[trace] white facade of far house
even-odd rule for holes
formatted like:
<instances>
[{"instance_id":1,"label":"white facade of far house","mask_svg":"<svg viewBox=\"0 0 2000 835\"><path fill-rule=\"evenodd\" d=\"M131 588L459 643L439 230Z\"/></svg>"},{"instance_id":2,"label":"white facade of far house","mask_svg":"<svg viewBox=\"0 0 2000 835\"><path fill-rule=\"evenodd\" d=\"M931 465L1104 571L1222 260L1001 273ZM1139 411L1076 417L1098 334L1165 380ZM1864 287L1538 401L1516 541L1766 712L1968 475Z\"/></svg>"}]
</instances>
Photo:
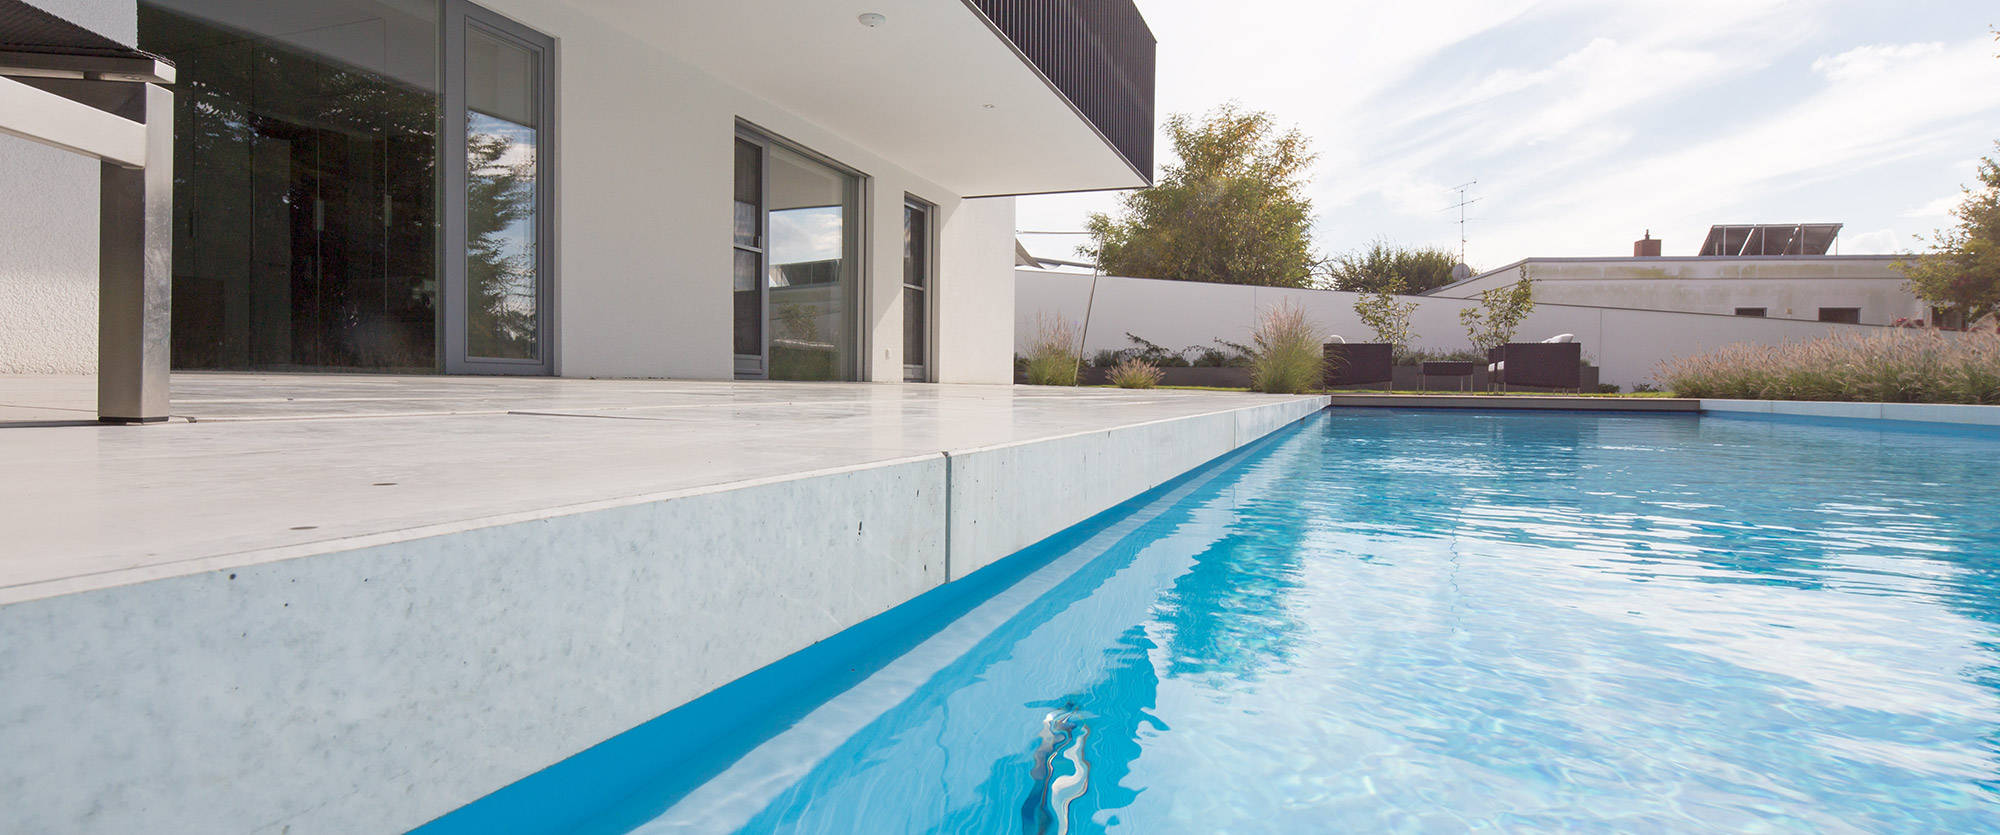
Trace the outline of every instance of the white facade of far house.
<instances>
[{"instance_id":1,"label":"white facade of far house","mask_svg":"<svg viewBox=\"0 0 2000 835\"><path fill-rule=\"evenodd\" d=\"M985 0L873 0L860 6L791 1L482 0L31 0L34 5L175 64L172 343L174 369L1007 383L1011 380L1014 195L1145 186L1152 176L1152 37L1128 2L1080 13L1084 27L1037 27L1049 4ZM0 134L0 182L14 195L0 215L0 373L92 373L97 367L96 164Z\"/></svg>"},{"instance_id":2,"label":"white facade of far house","mask_svg":"<svg viewBox=\"0 0 2000 835\"><path fill-rule=\"evenodd\" d=\"M1679 256L1572 258L1528 258L1428 292L1427 296L1455 299L1476 299L1482 291L1513 284L1526 267L1537 303L1640 310L1746 316L1887 326L1902 320L1930 322L1931 312L1907 289L1905 277L1893 265L1905 255L1775 255L1771 256Z\"/></svg>"}]
</instances>

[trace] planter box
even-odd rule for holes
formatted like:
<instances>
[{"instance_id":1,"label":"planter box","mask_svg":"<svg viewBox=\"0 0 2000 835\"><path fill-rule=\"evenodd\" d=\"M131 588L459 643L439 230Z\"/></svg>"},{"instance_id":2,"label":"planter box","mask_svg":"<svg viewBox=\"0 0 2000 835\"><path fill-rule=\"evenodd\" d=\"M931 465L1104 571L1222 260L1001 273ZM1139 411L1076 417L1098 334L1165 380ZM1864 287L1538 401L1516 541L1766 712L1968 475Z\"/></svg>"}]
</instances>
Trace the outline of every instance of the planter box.
<instances>
[{"instance_id":1,"label":"planter box","mask_svg":"<svg viewBox=\"0 0 2000 835\"><path fill-rule=\"evenodd\" d=\"M1160 386L1196 386L1226 388L1249 388L1251 380L1251 369L1244 367L1177 367L1164 369ZM1395 366L1392 381L1333 387L1339 390L1384 390L1407 391L1429 390L1448 391L1464 384L1461 377L1433 377L1424 382L1417 366ZM1081 370L1079 385L1107 385L1108 369L1086 367ZM1596 392L1599 380L1599 368L1585 365L1580 371L1581 390L1585 393ZM1487 372L1482 364L1475 368L1470 391L1487 391L1491 387ZM1557 391L1552 389L1511 385L1508 390L1526 392ZM1016 384L1027 384L1025 376L1017 372L1015 379Z\"/></svg>"},{"instance_id":2,"label":"planter box","mask_svg":"<svg viewBox=\"0 0 2000 835\"><path fill-rule=\"evenodd\" d=\"M1172 367L1163 369L1162 386L1195 386L1229 388L1248 388L1251 381L1251 369L1244 367ZM1108 385L1109 369L1086 367L1081 370L1079 377L1079 385ZM1025 376L1017 372L1015 379L1016 384L1027 384Z\"/></svg>"},{"instance_id":3,"label":"planter box","mask_svg":"<svg viewBox=\"0 0 2000 835\"><path fill-rule=\"evenodd\" d=\"M1345 391L1387 390L1402 391L1417 391L1422 390L1447 391L1461 389L1465 384L1464 378L1434 376L1425 381L1418 366L1404 365L1393 368L1392 381L1340 386L1334 388ZM1599 380L1599 369L1593 366L1586 366L1579 370L1580 388L1583 393L1596 392ZM1494 390L1485 366L1482 362L1476 365L1469 390L1476 392ZM1570 390L1515 385L1507 387L1509 391L1530 392L1549 392Z\"/></svg>"}]
</instances>

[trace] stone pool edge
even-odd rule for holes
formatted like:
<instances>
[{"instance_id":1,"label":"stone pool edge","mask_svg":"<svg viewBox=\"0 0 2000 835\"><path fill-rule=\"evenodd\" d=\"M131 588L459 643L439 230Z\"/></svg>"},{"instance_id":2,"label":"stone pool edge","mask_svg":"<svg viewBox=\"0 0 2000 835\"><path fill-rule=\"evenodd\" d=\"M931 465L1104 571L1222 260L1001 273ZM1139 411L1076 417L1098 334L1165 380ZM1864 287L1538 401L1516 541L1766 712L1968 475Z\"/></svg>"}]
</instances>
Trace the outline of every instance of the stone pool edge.
<instances>
[{"instance_id":1,"label":"stone pool edge","mask_svg":"<svg viewBox=\"0 0 2000 835\"><path fill-rule=\"evenodd\" d=\"M1330 396L1330 405L1339 407L1480 409L1499 410L1716 413L1974 426L2000 427L2000 405L1952 404L1668 398L1555 395L1457 395L1373 393L1361 394L1343 393Z\"/></svg>"},{"instance_id":2,"label":"stone pool edge","mask_svg":"<svg viewBox=\"0 0 2000 835\"><path fill-rule=\"evenodd\" d=\"M0 749L37 752L0 763L0 793L17 800L3 817L24 831L401 831L415 827L1209 462L1324 408L1321 395L998 446L959 450L609 507L581 508L287 558L14 601L0 607L0 664L15 685L0 689Z\"/></svg>"},{"instance_id":3,"label":"stone pool edge","mask_svg":"<svg viewBox=\"0 0 2000 835\"><path fill-rule=\"evenodd\" d=\"M1767 415L1971 426L2000 427L2000 406L1967 404L1889 403L1825 401L1796 401L1701 399L1702 412Z\"/></svg>"}]
</instances>

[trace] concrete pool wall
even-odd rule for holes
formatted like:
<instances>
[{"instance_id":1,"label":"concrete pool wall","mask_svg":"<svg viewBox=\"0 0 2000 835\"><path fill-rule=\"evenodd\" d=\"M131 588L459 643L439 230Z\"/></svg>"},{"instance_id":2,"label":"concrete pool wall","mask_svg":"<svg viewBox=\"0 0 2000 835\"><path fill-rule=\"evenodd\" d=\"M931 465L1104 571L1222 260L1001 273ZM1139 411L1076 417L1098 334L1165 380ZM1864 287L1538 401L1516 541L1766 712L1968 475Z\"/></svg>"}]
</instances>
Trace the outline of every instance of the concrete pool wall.
<instances>
[{"instance_id":1,"label":"concrete pool wall","mask_svg":"<svg viewBox=\"0 0 2000 835\"><path fill-rule=\"evenodd\" d=\"M368 832L405 830L443 814L1319 410L1326 398L1304 397L1185 409L1180 416L884 460L350 540L340 549L12 599L0 612L0 751L0 795L11 799L0 820L9 831L122 832Z\"/></svg>"}]
</instances>

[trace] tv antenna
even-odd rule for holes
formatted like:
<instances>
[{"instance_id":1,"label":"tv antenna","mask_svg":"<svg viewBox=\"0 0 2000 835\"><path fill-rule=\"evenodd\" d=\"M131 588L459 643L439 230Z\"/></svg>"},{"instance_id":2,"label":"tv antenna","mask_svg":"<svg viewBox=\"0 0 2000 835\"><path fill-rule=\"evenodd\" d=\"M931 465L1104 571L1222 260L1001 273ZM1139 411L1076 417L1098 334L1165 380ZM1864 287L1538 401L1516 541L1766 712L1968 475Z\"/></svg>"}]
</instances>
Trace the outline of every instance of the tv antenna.
<instances>
[{"instance_id":1,"label":"tv antenna","mask_svg":"<svg viewBox=\"0 0 2000 835\"><path fill-rule=\"evenodd\" d=\"M1458 193L1458 202L1446 208L1445 211L1456 209L1459 213L1458 225L1460 226L1461 249L1459 263L1466 264L1467 241L1466 226L1467 222L1466 207L1482 199L1478 198L1467 199L1469 190L1478 181L1469 181L1451 188Z\"/></svg>"}]
</instances>

